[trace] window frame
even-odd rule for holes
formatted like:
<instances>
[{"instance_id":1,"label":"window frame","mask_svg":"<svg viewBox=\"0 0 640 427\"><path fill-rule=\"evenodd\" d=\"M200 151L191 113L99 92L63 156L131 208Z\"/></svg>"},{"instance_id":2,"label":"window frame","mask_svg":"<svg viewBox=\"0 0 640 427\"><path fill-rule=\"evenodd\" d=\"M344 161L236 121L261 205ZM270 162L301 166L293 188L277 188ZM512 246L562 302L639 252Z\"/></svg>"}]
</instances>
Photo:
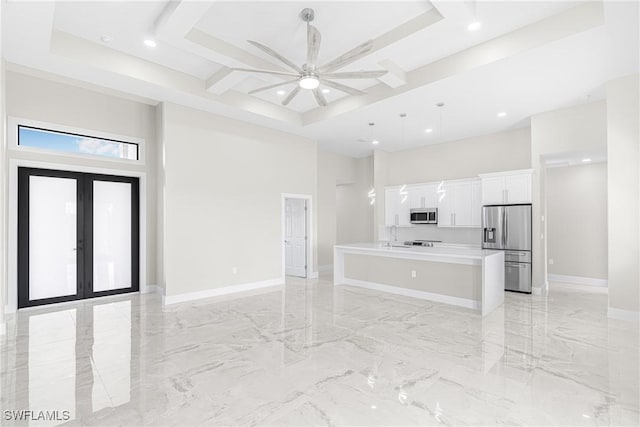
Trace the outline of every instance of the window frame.
<instances>
[{"instance_id":1,"label":"window frame","mask_svg":"<svg viewBox=\"0 0 640 427\"><path fill-rule=\"evenodd\" d=\"M51 123L13 117L8 117L7 129L8 135L8 146L9 150L16 152L34 153L47 156L51 156L101 161L131 165L145 165L146 150L145 149L145 140L141 138L115 134ZM138 149L138 160L111 157L88 153L80 153L65 151L53 150L27 146L23 145L19 145L19 133L20 127L32 129L47 132L90 138L101 139L112 142L117 142L137 145Z\"/></svg>"}]
</instances>

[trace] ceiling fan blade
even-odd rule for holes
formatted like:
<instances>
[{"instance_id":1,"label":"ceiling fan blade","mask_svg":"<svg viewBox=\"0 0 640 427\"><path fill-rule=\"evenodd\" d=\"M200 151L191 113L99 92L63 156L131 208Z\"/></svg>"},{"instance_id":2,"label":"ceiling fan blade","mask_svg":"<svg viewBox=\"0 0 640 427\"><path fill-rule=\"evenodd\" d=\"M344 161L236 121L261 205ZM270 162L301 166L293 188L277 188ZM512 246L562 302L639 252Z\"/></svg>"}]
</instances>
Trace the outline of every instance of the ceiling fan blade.
<instances>
[{"instance_id":1,"label":"ceiling fan blade","mask_svg":"<svg viewBox=\"0 0 640 427\"><path fill-rule=\"evenodd\" d=\"M275 84L263 87L249 91L248 94L252 94L260 92L274 88L292 83L296 82L299 80L297 79L293 79L295 80L290 80Z\"/></svg>"},{"instance_id":2,"label":"ceiling fan blade","mask_svg":"<svg viewBox=\"0 0 640 427\"><path fill-rule=\"evenodd\" d=\"M318 55L321 41L321 35L318 29L308 23L307 28L307 66L311 68L311 69L315 69L317 62Z\"/></svg>"},{"instance_id":3,"label":"ceiling fan blade","mask_svg":"<svg viewBox=\"0 0 640 427\"><path fill-rule=\"evenodd\" d=\"M256 69L240 68L231 68L231 70L237 71L250 72L268 74L277 75L294 76L298 77L301 76L297 73L289 72L284 72L269 70Z\"/></svg>"},{"instance_id":4,"label":"ceiling fan blade","mask_svg":"<svg viewBox=\"0 0 640 427\"><path fill-rule=\"evenodd\" d=\"M371 78L371 79L380 77L386 74L389 71L383 70L373 70L371 71L342 72L323 74L322 73L321 77L329 79L360 79Z\"/></svg>"},{"instance_id":5,"label":"ceiling fan blade","mask_svg":"<svg viewBox=\"0 0 640 427\"><path fill-rule=\"evenodd\" d=\"M327 104L326 98L325 98L320 89L321 88L317 88L313 90L313 94L315 98L318 105L322 107L326 106Z\"/></svg>"},{"instance_id":6,"label":"ceiling fan blade","mask_svg":"<svg viewBox=\"0 0 640 427\"><path fill-rule=\"evenodd\" d=\"M301 90L299 86L296 86L287 96L282 102L282 105L287 106L290 102L299 92Z\"/></svg>"},{"instance_id":7,"label":"ceiling fan blade","mask_svg":"<svg viewBox=\"0 0 640 427\"><path fill-rule=\"evenodd\" d=\"M372 50L373 46L373 42L370 40L362 44L336 58L328 63L323 65L316 70L320 73L328 73L343 67L357 60L363 56L367 53Z\"/></svg>"},{"instance_id":8,"label":"ceiling fan blade","mask_svg":"<svg viewBox=\"0 0 640 427\"><path fill-rule=\"evenodd\" d=\"M321 79L321 82L325 85L341 91L352 95L357 95L357 96L366 94L366 92L338 83L329 80Z\"/></svg>"},{"instance_id":9,"label":"ceiling fan blade","mask_svg":"<svg viewBox=\"0 0 640 427\"><path fill-rule=\"evenodd\" d=\"M258 42L248 40L248 42L273 57L274 57L296 71L300 72L303 70L299 66L272 49Z\"/></svg>"}]
</instances>

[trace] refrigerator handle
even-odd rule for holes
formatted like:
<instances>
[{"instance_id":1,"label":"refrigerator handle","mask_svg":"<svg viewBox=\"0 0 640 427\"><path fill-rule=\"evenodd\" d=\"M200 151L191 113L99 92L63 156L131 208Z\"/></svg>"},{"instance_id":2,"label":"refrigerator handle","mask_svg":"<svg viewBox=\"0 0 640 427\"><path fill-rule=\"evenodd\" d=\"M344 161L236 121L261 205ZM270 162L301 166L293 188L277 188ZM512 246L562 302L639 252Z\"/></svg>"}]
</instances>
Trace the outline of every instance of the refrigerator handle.
<instances>
[{"instance_id":1,"label":"refrigerator handle","mask_svg":"<svg viewBox=\"0 0 640 427\"><path fill-rule=\"evenodd\" d=\"M502 235L502 245L506 250L507 238L507 220L506 209L502 209L502 216L503 214L502 221L502 226L503 230Z\"/></svg>"}]
</instances>

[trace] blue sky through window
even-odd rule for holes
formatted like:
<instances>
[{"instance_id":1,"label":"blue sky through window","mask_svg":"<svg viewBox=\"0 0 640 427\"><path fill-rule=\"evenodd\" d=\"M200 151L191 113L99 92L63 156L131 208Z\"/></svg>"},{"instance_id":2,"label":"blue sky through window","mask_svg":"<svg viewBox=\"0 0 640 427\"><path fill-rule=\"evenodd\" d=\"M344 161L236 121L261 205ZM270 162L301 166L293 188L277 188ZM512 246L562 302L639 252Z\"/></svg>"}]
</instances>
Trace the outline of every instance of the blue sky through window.
<instances>
[{"instance_id":1,"label":"blue sky through window","mask_svg":"<svg viewBox=\"0 0 640 427\"><path fill-rule=\"evenodd\" d=\"M19 145L48 150L84 154L89 154L114 158L118 158L134 160L138 160L138 148L137 144L112 141L102 139L30 128L21 126L19 128Z\"/></svg>"}]
</instances>

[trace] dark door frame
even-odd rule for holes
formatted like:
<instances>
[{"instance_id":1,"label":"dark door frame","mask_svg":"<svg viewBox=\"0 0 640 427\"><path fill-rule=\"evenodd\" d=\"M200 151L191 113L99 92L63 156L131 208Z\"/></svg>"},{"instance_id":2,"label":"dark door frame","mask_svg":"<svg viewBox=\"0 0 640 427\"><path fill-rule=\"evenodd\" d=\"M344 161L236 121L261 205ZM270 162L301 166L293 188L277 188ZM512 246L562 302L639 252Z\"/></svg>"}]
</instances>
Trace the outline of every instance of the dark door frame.
<instances>
[{"instance_id":1,"label":"dark door frame","mask_svg":"<svg viewBox=\"0 0 640 427\"><path fill-rule=\"evenodd\" d=\"M18 254L18 308L22 308L124 293L137 292L139 288L140 264L140 218L139 177L133 177L22 167L18 167L18 240L17 244ZM59 178L68 178L76 180L77 226L76 258L77 264L77 271L76 294L35 300L29 300L29 176L39 176ZM131 287L96 292L92 290L93 284L93 181L123 182L131 184L131 231L132 235L131 248Z\"/></svg>"}]
</instances>

